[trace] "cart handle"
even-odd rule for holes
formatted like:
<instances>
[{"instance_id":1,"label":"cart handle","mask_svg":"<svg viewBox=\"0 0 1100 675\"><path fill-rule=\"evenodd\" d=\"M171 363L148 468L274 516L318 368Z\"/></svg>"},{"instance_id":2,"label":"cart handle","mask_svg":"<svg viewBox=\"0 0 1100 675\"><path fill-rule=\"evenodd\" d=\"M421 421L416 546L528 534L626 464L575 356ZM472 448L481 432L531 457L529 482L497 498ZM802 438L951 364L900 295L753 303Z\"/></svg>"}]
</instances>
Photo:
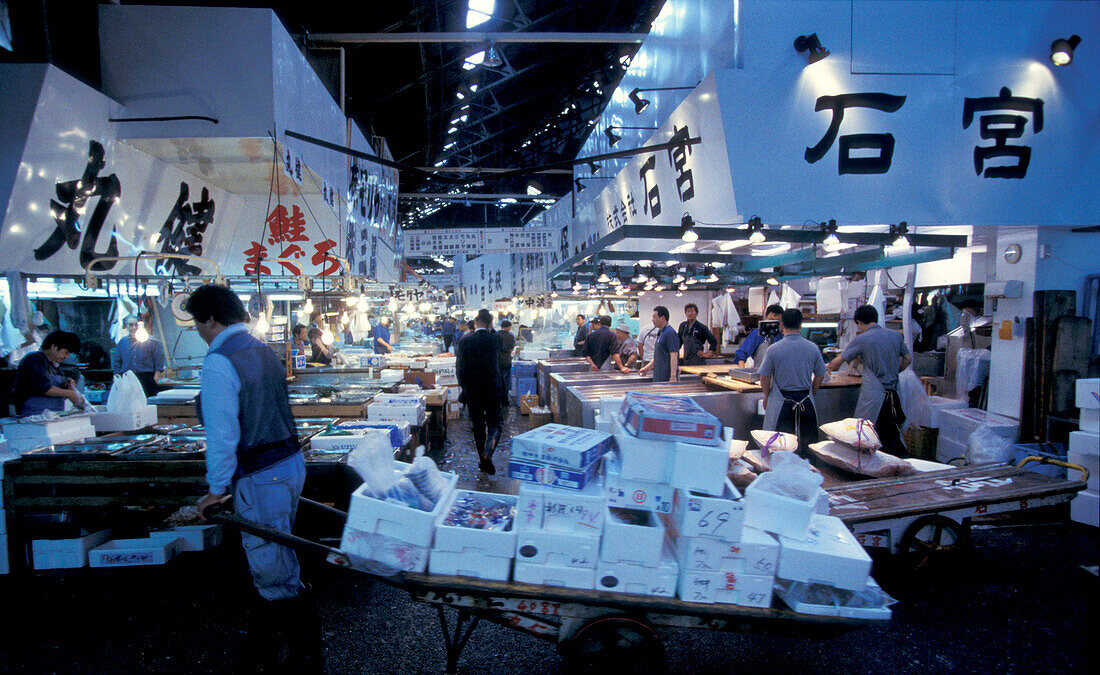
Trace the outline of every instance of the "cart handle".
<instances>
[{"instance_id":1,"label":"cart handle","mask_svg":"<svg viewBox=\"0 0 1100 675\"><path fill-rule=\"evenodd\" d=\"M205 516L208 521L234 528L254 535L263 539L296 549L304 549L327 555L331 554L341 558L347 555L337 549L263 525L242 517L230 511L227 500L207 507L204 511Z\"/></svg>"},{"instance_id":2,"label":"cart handle","mask_svg":"<svg viewBox=\"0 0 1100 675\"><path fill-rule=\"evenodd\" d=\"M1034 456L1028 456L1023 459L1017 464L1017 468L1023 468L1027 463L1036 462L1046 464L1051 464L1069 469L1076 470L1082 474L1081 481L1087 482L1091 472L1085 467L1080 465L1046 457Z\"/></svg>"}]
</instances>

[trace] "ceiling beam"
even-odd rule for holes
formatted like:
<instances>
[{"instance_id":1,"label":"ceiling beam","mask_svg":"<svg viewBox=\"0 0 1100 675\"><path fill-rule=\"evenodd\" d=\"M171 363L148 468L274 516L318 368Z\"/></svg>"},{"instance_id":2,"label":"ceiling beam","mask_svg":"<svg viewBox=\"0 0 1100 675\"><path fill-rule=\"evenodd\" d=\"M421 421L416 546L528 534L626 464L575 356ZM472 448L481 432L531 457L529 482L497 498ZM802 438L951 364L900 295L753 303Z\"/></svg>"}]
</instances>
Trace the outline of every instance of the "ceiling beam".
<instances>
[{"instance_id":1,"label":"ceiling beam","mask_svg":"<svg viewBox=\"0 0 1100 675\"><path fill-rule=\"evenodd\" d=\"M646 33L523 32L484 32L463 31L459 32L404 32L382 33L312 33L298 36L314 43L360 44L375 43L483 43L492 42L500 44L509 43L538 44L641 44L646 37Z\"/></svg>"}]
</instances>

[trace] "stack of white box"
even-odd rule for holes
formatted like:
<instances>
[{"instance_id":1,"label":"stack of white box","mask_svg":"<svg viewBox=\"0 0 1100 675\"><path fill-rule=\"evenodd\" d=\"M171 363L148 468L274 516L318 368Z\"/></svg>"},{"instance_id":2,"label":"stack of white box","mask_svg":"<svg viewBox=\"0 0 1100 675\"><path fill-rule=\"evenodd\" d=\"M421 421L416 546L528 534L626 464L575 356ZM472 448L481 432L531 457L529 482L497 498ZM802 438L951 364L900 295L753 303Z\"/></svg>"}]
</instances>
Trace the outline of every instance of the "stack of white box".
<instances>
[{"instance_id":1,"label":"stack of white box","mask_svg":"<svg viewBox=\"0 0 1100 675\"><path fill-rule=\"evenodd\" d=\"M939 414L939 427L937 451L937 461L948 463L953 459L969 457L969 435L982 426L988 426L993 433L1015 443L1019 432L1019 421L1005 416L974 408L960 408L958 409L940 409Z\"/></svg>"},{"instance_id":2,"label":"stack of white box","mask_svg":"<svg viewBox=\"0 0 1100 675\"><path fill-rule=\"evenodd\" d=\"M437 526L429 563L430 573L503 581L510 580L516 547L516 530L513 523L517 498L511 495L459 490L455 490L443 511ZM477 522L468 522L461 517L462 511L475 511ZM480 514L487 513L492 510L497 519L495 524Z\"/></svg>"},{"instance_id":3,"label":"stack of white box","mask_svg":"<svg viewBox=\"0 0 1100 675\"><path fill-rule=\"evenodd\" d=\"M429 372L435 373L435 386L450 386L457 385L456 360L452 355L448 357L434 357L427 359L426 368Z\"/></svg>"},{"instance_id":4,"label":"stack of white box","mask_svg":"<svg viewBox=\"0 0 1100 675\"><path fill-rule=\"evenodd\" d=\"M658 514L645 510L605 506L604 527L596 576L598 589L616 592L637 593L670 597L674 595L679 567L670 548L666 546L665 528Z\"/></svg>"},{"instance_id":5,"label":"stack of white box","mask_svg":"<svg viewBox=\"0 0 1100 675\"><path fill-rule=\"evenodd\" d=\"M424 396L420 394L408 393L398 394L380 393L375 395L367 407L368 418L372 421L386 421L395 420L404 421L417 426L424 424L426 417L426 405Z\"/></svg>"},{"instance_id":6,"label":"stack of white box","mask_svg":"<svg viewBox=\"0 0 1100 675\"><path fill-rule=\"evenodd\" d=\"M939 429L941 426L941 415L942 411L969 407L969 403L964 399L955 399L938 396L927 396L928 412L927 418L924 422L923 426Z\"/></svg>"},{"instance_id":7,"label":"stack of white box","mask_svg":"<svg viewBox=\"0 0 1100 675\"><path fill-rule=\"evenodd\" d=\"M557 424L547 424L514 437L512 441L508 472L509 477L526 482L579 491L595 481L602 456L613 449L613 440L609 434L594 430Z\"/></svg>"},{"instance_id":8,"label":"stack of white box","mask_svg":"<svg viewBox=\"0 0 1100 675\"><path fill-rule=\"evenodd\" d=\"M89 552L93 549L106 543L111 537L111 529L105 529L100 531L83 534L79 537L66 539L41 539L32 541L32 560L34 569L46 569L79 568L88 565Z\"/></svg>"},{"instance_id":9,"label":"stack of white box","mask_svg":"<svg viewBox=\"0 0 1100 675\"><path fill-rule=\"evenodd\" d=\"M517 505L514 580L519 582L584 589L593 589L596 585L596 571L605 519L606 502L602 488L596 481L579 491L567 490L529 483L521 484Z\"/></svg>"},{"instance_id":10,"label":"stack of white box","mask_svg":"<svg viewBox=\"0 0 1100 675\"><path fill-rule=\"evenodd\" d=\"M91 420L91 414L68 414L52 420L35 422L17 418L5 418L1 424L3 433L8 440L9 452L20 453L37 448L57 444L84 440L95 436L95 429Z\"/></svg>"},{"instance_id":11,"label":"stack of white box","mask_svg":"<svg viewBox=\"0 0 1100 675\"><path fill-rule=\"evenodd\" d=\"M1100 438L1100 377L1089 379L1078 379L1076 383L1076 404L1080 411L1079 430L1071 433L1067 458L1068 462L1084 466L1090 473L1086 490L1078 494L1071 504L1071 519L1077 522L1097 526L1100 519Z\"/></svg>"}]
</instances>

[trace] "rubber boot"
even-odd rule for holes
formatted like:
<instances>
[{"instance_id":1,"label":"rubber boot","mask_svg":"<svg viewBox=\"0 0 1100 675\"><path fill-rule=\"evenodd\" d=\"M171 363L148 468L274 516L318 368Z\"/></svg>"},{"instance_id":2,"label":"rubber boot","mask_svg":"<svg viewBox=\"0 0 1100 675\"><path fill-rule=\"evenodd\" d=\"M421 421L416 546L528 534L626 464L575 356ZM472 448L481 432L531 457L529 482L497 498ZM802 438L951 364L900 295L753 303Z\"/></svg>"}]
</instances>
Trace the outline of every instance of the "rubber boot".
<instances>
[{"instance_id":1,"label":"rubber boot","mask_svg":"<svg viewBox=\"0 0 1100 675\"><path fill-rule=\"evenodd\" d=\"M279 614L277 603L258 599L249 613L244 649L243 662L236 670L243 673L278 673L284 670L282 664L286 652L280 639L277 621Z\"/></svg>"},{"instance_id":2,"label":"rubber boot","mask_svg":"<svg viewBox=\"0 0 1100 675\"><path fill-rule=\"evenodd\" d=\"M287 660L288 672L311 675L325 673L321 626L314 596L310 590L304 590L299 596L291 599L279 601L285 610L282 616L286 633L286 643L289 649L289 656Z\"/></svg>"}]
</instances>

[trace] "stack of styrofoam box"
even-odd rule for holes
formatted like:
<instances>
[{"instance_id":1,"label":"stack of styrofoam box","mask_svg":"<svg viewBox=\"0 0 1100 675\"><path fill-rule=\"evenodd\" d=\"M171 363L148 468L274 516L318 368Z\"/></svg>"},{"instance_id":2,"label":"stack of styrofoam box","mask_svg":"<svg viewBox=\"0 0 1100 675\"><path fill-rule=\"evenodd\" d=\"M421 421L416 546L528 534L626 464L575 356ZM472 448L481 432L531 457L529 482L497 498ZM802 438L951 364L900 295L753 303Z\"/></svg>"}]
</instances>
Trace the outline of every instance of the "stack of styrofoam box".
<instances>
[{"instance_id":1,"label":"stack of styrofoam box","mask_svg":"<svg viewBox=\"0 0 1100 675\"><path fill-rule=\"evenodd\" d=\"M678 568L671 551L666 546L665 528L658 514L648 510L605 506L603 535L600 546L599 560L596 573L597 589L665 596L670 598L674 594Z\"/></svg>"},{"instance_id":2,"label":"stack of styrofoam box","mask_svg":"<svg viewBox=\"0 0 1100 675\"><path fill-rule=\"evenodd\" d=\"M672 547L679 561L680 571L677 589L681 599L688 602L722 603L765 608L770 606L778 556L778 544L772 536L762 531L743 527L743 505L739 491L726 479L722 496L710 496L677 489L672 514L663 517Z\"/></svg>"},{"instance_id":3,"label":"stack of styrofoam box","mask_svg":"<svg viewBox=\"0 0 1100 675\"><path fill-rule=\"evenodd\" d=\"M448 516L458 500L467 497L486 500L490 499L503 502L514 508L517 500L516 496L461 490L454 490L437 523L434 543L430 554L429 569L430 573L503 581L510 580L516 548L516 531L513 523L505 522L500 529L482 529L447 523Z\"/></svg>"},{"instance_id":4,"label":"stack of styrofoam box","mask_svg":"<svg viewBox=\"0 0 1100 675\"><path fill-rule=\"evenodd\" d=\"M367 429L343 429L341 430L326 430L314 435L310 439L310 447L314 450L329 452L349 452L359 447L368 433L385 433L388 440L389 430Z\"/></svg>"},{"instance_id":5,"label":"stack of styrofoam box","mask_svg":"<svg viewBox=\"0 0 1100 675\"><path fill-rule=\"evenodd\" d=\"M78 568L88 565L88 552L110 540L111 532L108 528L75 538L67 539L41 539L32 541L32 560L34 569L45 569Z\"/></svg>"},{"instance_id":6,"label":"stack of styrofoam box","mask_svg":"<svg viewBox=\"0 0 1100 675\"><path fill-rule=\"evenodd\" d=\"M532 361L544 360L549 358L549 350L543 349L522 348L520 353L521 359Z\"/></svg>"},{"instance_id":7,"label":"stack of styrofoam box","mask_svg":"<svg viewBox=\"0 0 1100 675\"><path fill-rule=\"evenodd\" d=\"M1076 404L1080 412L1079 431L1071 432L1069 442L1068 462L1084 466L1090 473L1086 490L1078 494L1071 503L1071 517L1074 521L1096 526L1100 520L1100 439L1100 377L1089 379L1078 379L1076 383Z\"/></svg>"},{"instance_id":8,"label":"stack of styrofoam box","mask_svg":"<svg viewBox=\"0 0 1100 675\"><path fill-rule=\"evenodd\" d=\"M111 540L89 551L88 560L90 567L116 567L158 565L164 564L176 556L185 546L184 538L178 536L172 537L159 536L141 539L131 539Z\"/></svg>"},{"instance_id":9,"label":"stack of styrofoam box","mask_svg":"<svg viewBox=\"0 0 1100 675\"><path fill-rule=\"evenodd\" d=\"M383 421L394 420L405 421L412 425L422 425L426 418L426 406L423 395L417 394L398 394L380 393L375 395L371 403L367 405L368 418L372 421Z\"/></svg>"},{"instance_id":10,"label":"stack of styrofoam box","mask_svg":"<svg viewBox=\"0 0 1100 675\"><path fill-rule=\"evenodd\" d=\"M623 400L623 396L611 397L601 396L598 403L597 413L595 419L595 428L600 431L612 433L612 422L622 405Z\"/></svg>"},{"instance_id":11,"label":"stack of styrofoam box","mask_svg":"<svg viewBox=\"0 0 1100 675\"><path fill-rule=\"evenodd\" d=\"M35 422L13 418L6 418L2 423L3 432L8 441L10 452L21 453L35 448L62 443L79 441L96 436L90 413L63 416L46 422Z\"/></svg>"},{"instance_id":12,"label":"stack of styrofoam box","mask_svg":"<svg viewBox=\"0 0 1100 675\"><path fill-rule=\"evenodd\" d=\"M386 567L407 571L423 572L426 568L437 524L457 484L457 474L443 472L449 484L432 511L424 511L399 503L378 499L367 494L367 485L360 486L352 495L340 546L341 550L354 560L375 561ZM408 470L409 464L396 462L395 477Z\"/></svg>"},{"instance_id":13,"label":"stack of styrofoam box","mask_svg":"<svg viewBox=\"0 0 1100 675\"><path fill-rule=\"evenodd\" d=\"M927 396L928 410L928 415L923 426L939 429L941 425L941 413L945 410L965 408L969 407L969 403L964 399L955 399L938 396Z\"/></svg>"},{"instance_id":14,"label":"stack of styrofoam box","mask_svg":"<svg viewBox=\"0 0 1100 675\"><path fill-rule=\"evenodd\" d=\"M585 589L593 589L596 584L596 571L606 504L602 488L597 482L591 482L583 490L575 491L528 483L521 484L517 505L516 528L517 532L514 579L520 582Z\"/></svg>"},{"instance_id":15,"label":"stack of styrofoam box","mask_svg":"<svg viewBox=\"0 0 1100 675\"><path fill-rule=\"evenodd\" d=\"M146 405L133 410L114 412L105 411L93 414L92 421L95 431L103 433L108 432L137 430L157 423L157 409L155 405Z\"/></svg>"},{"instance_id":16,"label":"stack of styrofoam box","mask_svg":"<svg viewBox=\"0 0 1100 675\"><path fill-rule=\"evenodd\" d=\"M448 386L457 385L456 360L453 356L448 357L434 357L427 360L427 370L436 374L435 382L436 386Z\"/></svg>"},{"instance_id":17,"label":"stack of styrofoam box","mask_svg":"<svg viewBox=\"0 0 1100 675\"><path fill-rule=\"evenodd\" d=\"M777 578L789 581L821 584L838 589L862 593L874 582L870 576L871 558L839 518L815 513L811 516L809 526L801 536L779 535L780 551Z\"/></svg>"},{"instance_id":18,"label":"stack of styrofoam box","mask_svg":"<svg viewBox=\"0 0 1100 675\"><path fill-rule=\"evenodd\" d=\"M937 460L946 463L958 457L969 457L969 436L981 426L988 426L995 435L1003 437L1015 444L1019 430L1019 421L1005 416L974 408L960 408L958 409L941 409L939 413L939 429L937 451Z\"/></svg>"},{"instance_id":19,"label":"stack of styrofoam box","mask_svg":"<svg viewBox=\"0 0 1100 675\"><path fill-rule=\"evenodd\" d=\"M596 478L601 458L613 448L613 441L610 434L588 429L557 424L547 424L513 437L508 468L508 477L527 482L580 491Z\"/></svg>"}]
</instances>

